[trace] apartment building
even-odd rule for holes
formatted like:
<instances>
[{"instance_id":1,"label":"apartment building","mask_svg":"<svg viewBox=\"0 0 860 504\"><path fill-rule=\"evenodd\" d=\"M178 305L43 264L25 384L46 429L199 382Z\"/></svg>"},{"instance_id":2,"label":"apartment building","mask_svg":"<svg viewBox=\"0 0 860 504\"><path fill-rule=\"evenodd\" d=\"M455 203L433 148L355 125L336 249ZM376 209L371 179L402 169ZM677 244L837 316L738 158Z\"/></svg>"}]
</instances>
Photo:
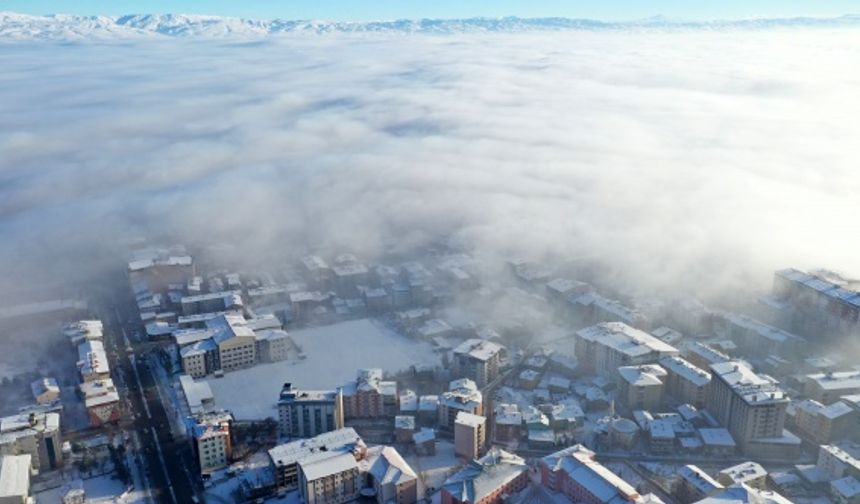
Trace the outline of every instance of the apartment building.
<instances>
[{"instance_id":1,"label":"apartment building","mask_svg":"<svg viewBox=\"0 0 860 504\"><path fill-rule=\"evenodd\" d=\"M413 504L417 502L419 497L418 484L418 478L415 472L395 449L389 446L376 446L368 449L364 460L360 462L361 472L368 474L369 485L374 491L376 498L377 504Z\"/></svg>"},{"instance_id":2,"label":"apartment building","mask_svg":"<svg viewBox=\"0 0 860 504\"><path fill-rule=\"evenodd\" d=\"M210 327L214 327L216 331L213 339L218 348L218 360L223 371L230 371L250 367L257 363L256 346L256 336L252 329L248 327L245 320L241 315L225 314L211 321Z\"/></svg>"},{"instance_id":3,"label":"apartment building","mask_svg":"<svg viewBox=\"0 0 860 504\"><path fill-rule=\"evenodd\" d=\"M664 383L667 373L660 365L647 364L636 366L623 366L618 369L619 380L617 397L623 406L630 410L649 410L658 409L663 403Z\"/></svg>"},{"instance_id":4,"label":"apartment building","mask_svg":"<svg viewBox=\"0 0 860 504\"><path fill-rule=\"evenodd\" d=\"M285 383L281 390L278 403L280 436L294 438L307 438L344 428L343 399L341 391L310 391L297 389L290 383Z\"/></svg>"},{"instance_id":5,"label":"apartment building","mask_svg":"<svg viewBox=\"0 0 860 504\"><path fill-rule=\"evenodd\" d=\"M339 453L335 454L321 453L305 457L298 463L299 469L299 490L305 504L341 504L354 501L359 497L362 486L359 477L359 469L355 456L351 453Z\"/></svg>"},{"instance_id":6,"label":"apartment building","mask_svg":"<svg viewBox=\"0 0 860 504\"><path fill-rule=\"evenodd\" d=\"M674 494L682 504L690 504L701 500L718 492L724 488L722 484L715 480L701 469L694 465L687 465L678 470L679 482L674 490Z\"/></svg>"},{"instance_id":7,"label":"apartment building","mask_svg":"<svg viewBox=\"0 0 860 504\"><path fill-rule=\"evenodd\" d=\"M80 385L80 391L83 396L85 405L91 426L98 427L108 423L113 423L118 422L121 416L120 396L112 380L109 379L85 382Z\"/></svg>"},{"instance_id":8,"label":"apartment building","mask_svg":"<svg viewBox=\"0 0 860 504\"><path fill-rule=\"evenodd\" d=\"M848 279L833 272L822 270L807 273L794 269L786 269L775 272L773 290L775 296L790 303L803 313L814 317L816 323L824 323L825 327L840 330L856 329L860 322L860 281Z\"/></svg>"},{"instance_id":9,"label":"apartment building","mask_svg":"<svg viewBox=\"0 0 860 504\"><path fill-rule=\"evenodd\" d=\"M825 444L847 438L854 433L852 429L856 428L858 413L846 403L839 401L826 406L819 402L811 399L806 399L794 404L794 424L800 434L808 440L817 445Z\"/></svg>"},{"instance_id":10,"label":"apartment building","mask_svg":"<svg viewBox=\"0 0 860 504\"><path fill-rule=\"evenodd\" d=\"M789 400L777 381L768 376L755 373L746 363L738 360L711 365L712 379L708 390L707 409L714 414L718 421L729 430L742 450L747 450L754 440L782 438L787 408Z\"/></svg>"},{"instance_id":11,"label":"apartment building","mask_svg":"<svg viewBox=\"0 0 860 504\"><path fill-rule=\"evenodd\" d=\"M233 418L229 412L223 411L213 411L215 412L202 413L188 419L194 449L201 473L206 474L228 466L232 456L232 446L231 429Z\"/></svg>"},{"instance_id":12,"label":"apartment building","mask_svg":"<svg viewBox=\"0 0 860 504\"><path fill-rule=\"evenodd\" d=\"M835 372L819 373L807 375L805 385L805 393L809 398L817 401L825 405L831 404L837 401L843 396L856 394L860 393L860 371L845 371L843 372Z\"/></svg>"},{"instance_id":13,"label":"apartment building","mask_svg":"<svg viewBox=\"0 0 860 504\"><path fill-rule=\"evenodd\" d=\"M708 370L712 364L717 364L733 360L730 356L721 351L716 349L709 345L696 341L687 341L682 346L682 356L693 365L704 370Z\"/></svg>"},{"instance_id":14,"label":"apartment building","mask_svg":"<svg viewBox=\"0 0 860 504\"><path fill-rule=\"evenodd\" d=\"M453 350L453 368L455 375L471 379L480 387L484 387L491 382L498 376L503 349L502 345L486 340L474 338L465 341Z\"/></svg>"},{"instance_id":15,"label":"apartment building","mask_svg":"<svg viewBox=\"0 0 860 504\"><path fill-rule=\"evenodd\" d=\"M524 489L528 484L528 467L524 459L513 454L495 448L479 459L471 461L451 476L441 486L441 504L502 504L507 498L516 494Z\"/></svg>"},{"instance_id":16,"label":"apartment building","mask_svg":"<svg viewBox=\"0 0 860 504\"><path fill-rule=\"evenodd\" d=\"M342 389L343 397L344 415L345 419L360 418L377 418L385 416L394 416L397 411L397 403L398 399L396 382L383 380L383 372L381 368L359 369L357 379L344 385Z\"/></svg>"},{"instance_id":17,"label":"apartment building","mask_svg":"<svg viewBox=\"0 0 860 504\"><path fill-rule=\"evenodd\" d=\"M455 454L467 460L477 459L482 455L486 444L486 418L481 416L461 411L456 416L454 427L454 436Z\"/></svg>"},{"instance_id":18,"label":"apartment building","mask_svg":"<svg viewBox=\"0 0 860 504\"><path fill-rule=\"evenodd\" d=\"M619 367L655 363L664 356L676 355L680 352L674 347L643 331L632 327L622 322L604 322L575 332L575 354L583 372L592 372L608 378L614 378Z\"/></svg>"},{"instance_id":19,"label":"apartment building","mask_svg":"<svg viewBox=\"0 0 860 504\"><path fill-rule=\"evenodd\" d=\"M449 385L449 391L445 392L438 397L438 424L440 428L450 431L453 431L457 415L461 411L477 415L483 415L483 397L474 381L467 379L460 379L452 381Z\"/></svg>"},{"instance_id":20,"label":"apartment building","mask_svg":"<svg viewBox=\"0 0 860 504\"><path fill-rule=\"evenodd\" d=\"M35 412L31 413L22 413L6 417L0 419L0 455L30 455L32 468L37 471L45 471L57 468L62 463L61 450L60 414L51 412Z\"/></svg>"},{"instance_id":21,"label":"apartment building","mask_svg":"<svg viewBox=\"0 0 860 504\"><path fill-rule=\"evenodd\" d=\"M299 489L300 485L299 472L299 462L306 460L310 460L323 454L336 455L346 453L352 454L354 459L368 448L353 428L343 428L319 435L312 438L298 440L276 446L268 451L270 466L275 475L276 486L287 491Z\"/></svg>"},{"instance_id":22,"label":"apartment building","mask_svg":"<svg viewBox=\"0 0 860 504\"><path fill-rule=\"evenodd\" d=\"M101 340L87 340L78 345L78 358L77 365L81 378L83 382L106 379L110 377L110 372L108 360L103 344Z\"/></svg>"},{"instance_id":23,"label":"apartment building","mask_svg":"<svg viewBox=\"0 0 860 504\"><path fill-rule=\"evenodd\" d=\"M679 402L683 404L691 404L699 409L703 408L706 402L708 389L711 379L710 373L696 366L682 357L676 356L668 356L660 359L659 363L667 372L665 379L665 392Z\"/></svg>"},{"instance_id":24,"label":"apartment building","mask_svg":"<svg viewBox=\"0 0 860 504\"><path fill-rule=\"evenodd\" d=\"M538 463L542 485L551 490L560 493L572 502L583 502L591 504L606 503L616 504L641 502L642 498L632 486L610 470L595 460L595 453L580 445L575 445L542 458Z\"/></svg>"}]
</instances>

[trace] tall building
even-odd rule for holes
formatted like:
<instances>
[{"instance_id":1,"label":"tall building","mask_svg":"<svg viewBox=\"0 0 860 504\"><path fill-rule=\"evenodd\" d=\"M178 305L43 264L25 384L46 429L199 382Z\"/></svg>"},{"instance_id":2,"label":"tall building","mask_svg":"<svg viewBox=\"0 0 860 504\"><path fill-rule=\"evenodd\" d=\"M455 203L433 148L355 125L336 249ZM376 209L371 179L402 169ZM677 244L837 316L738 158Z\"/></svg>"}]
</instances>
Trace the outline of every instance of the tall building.
<instances>
[{"instance_id":1,"label":"tall building","mask_svg":"<svg viewBox=\"0 0 860 504\"><path fill-rule=\"evenodd\" d=\"M218 353L221 369L225 371L230 371L253 366L257 362L256 349L256 337L254 331L248 327L244 318L240 315L225 314L211 321L211 325L217 329L213 339L218 347Z\"/></svg>"},{"instance_id":2,"label":"tall building","mask_svg":"<svg viewBox=\"0 0 860 504\"><path fill-rule=\"evenodd\" d=\"M280 393L278 404L280 434L285 437L294 438L302 438L313 437L328 432L343 428L344 424L343 405L343 398L340 391L307 391L294 388L291 383L285 383Z\"/></svg>"},{"instance_id":3,"label":"tall building","mask_svg":"<svg viewBox=\"0 0 860 504\"><path fill-rule=\"evenodd\" d=\"M495 448L480 459L473 460L451 476L443 483L441 493L441 504L502 504L509 497L521 492L528 484L528 467L524 459L513 454Z\"/></svg>"},{"instance_id":4,"label":"tall building","mask_svg":"<svg viewBox=\"0 0 860 504\"><path fill-rule=\"evenodd\" d=\"M45 471L58 468L62 460L61 454L60 414L51 412L26 413L0 418L0 455L20 455L29 454L31 458L32 468L38 471Z\"/></svg>"},{"instance_id":5,"label":"tall building","mask_svg":"<svg viewBox=\"0 0 860 504\"><path fill-rule=\"evenodd\" d=\"M232 446L231 429L233 418L229 412L222 411L203 413L187 418L192 436L194 451L197 457L201 473L207 474L227 466L232 458Z\"/></svg>"},{"instance_id":6,"label":"tall building","mask_svg":"<svg viewBox=\"0 0 860 504\"><path fill-rule=\"evenodd\" d=\"M651 410L659 408L663 404L664 383L667 373L661 366L654 364L646 364L637 366L623 366L618 368L619 379L617 397L628 410Z\"/></svg>"},{"instance_id":7,"label":"tall building","mask_svg":"<svg viewBox=\"0 0 860 504\"><path fill-rule=\"evenodd\" d=\"M472 379L480 387L484 387L498 376L503 348L500 344L481 339L473 338L465 341L453 350L454 370L455 375Z\"/></svg>"},{"instance_id":8,"label":"tall building","mask_svg":"<svg viewBox=\"0 0 860 504\"><path fill-rule=\"evenodd\" d=\"M483 453L486 442L486 418L482 416L472 414L462 411L457 414L454 426L454 434L455 454L467 460L478 459Z\"/></svg>"},{"instance_id":9,"label":"tall building","mask_svg":"<svg viewBox=\"0 0 860 504\"><path fill-rule=\"evenodd\" d=\"M575 353L578 361L584 371L596 373L606 377L611 378L615 376L619 367L654 363L664 356L679 354L676 348L643 331L632 327L622 322L604 322L575 332Z\"/></svg>"},{"instance_id":10,"label":"tall building","mask_svg":"<svg viewBox=\"0 0 860 504\"><path fill-rule=\"evenodd\" d=\"M712 377L708 393L707 408L717 419L720 423L728 429L742 450L748 449L750 443L758 439L781 438L783 434L787 408L789 400L777 381L768 376L756 374L746 363L737 360L711 365Z\"/></svg>"},{"instance_id":11,"label":"tall building","mask_svg":"<svg viewBox=\"0 0 860 504\"><path fill-rule=\"evenodd\" d=\"M483 397L474 381L467 379L459 379L452 381L449 385L449 391L445 392L438 397L438 423L440 428L450 431L453 431L456 418L458 413L462 411L476 415L483 415Z\"/></svg>"},{"instance_id":12,"label":"tall building","mask_svg":"<svg viewBox=\"0 0 860 504\"><path fill-rule=\"evenodd\" d=\"M270 465L275 475L276 486L280 489L289 490L299 489L299 462L306 460L310 460L316 457L321 457L327 454L332 456L344 453L349 453L358 458L361 452L366 451L366 445L353 428L343 428L307 439L302 439L279 445L269 450Z\"/></svg>"},{"instance_id":13,"label":"tall building","mask_svg":"<svg viewBox=\"0 0 860 504\"><path fill-rule=\"evenodd\" d=\"M397 411L397 383L393 381L383 381L383 369L359 369L356 381L345 384L342 390L343 394L344 417L348 419L357 418L377 418L385 416L394 416Z\"/></svg>"},{"instance_id":14,"label":"tall building","mask_svg":"<svg viewBox=\"0 0 860 504\"><path fill-rule=\"evenodd\" d=\"M659 360L660 365L668 372L665 378L666 393L681 403L691 404L698 408L704 408L707 397L707 393L711 378L710 373L701 369L682 357L676 356L667 356Z\"/></svg>"},{"instance_id":15,"label":"tall building","mask_svg":"<svg viewBox=\"0 0 860 504\"><path fill-rule=\"evenodd\" d=\"M306 457L299 462L299 489L305 504L341 504L354 501L359 497L362 485L359 476L359 469L355 456L351 453L328 454L324 453L320 455Z\"/></svg>"},{"instance_id":16,"label":"tall building","mask_svg":"<svg viewBox=\"0 0 860 504\"><path fill-rule=\"evenodd\" d=\"M775 296L789 302L795 309L812 318L814 323L823 324L827 328L842 330L851 330L860 327L860 281L848 279L835 273L823 270L807 273L794 269L786 269L775 272L773 289Z\"/></svg>"}]
</instances>

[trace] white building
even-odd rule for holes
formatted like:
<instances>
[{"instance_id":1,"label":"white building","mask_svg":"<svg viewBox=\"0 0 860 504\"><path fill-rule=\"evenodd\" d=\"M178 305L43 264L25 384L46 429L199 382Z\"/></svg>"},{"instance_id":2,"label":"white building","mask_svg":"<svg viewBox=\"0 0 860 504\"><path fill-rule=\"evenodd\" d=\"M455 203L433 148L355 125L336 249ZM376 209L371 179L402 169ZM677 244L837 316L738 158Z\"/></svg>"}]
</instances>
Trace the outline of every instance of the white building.
<instances>
[{"instance_id":1,"label":"white building","mask_svg":"<svg viewBox=\"0 0 860 504\"><path fill-rule=\"evenodd\" d=\"M453 430L455 421L458 413L462 411L476 415L483 415L483 397L474 381L467 379L459 379L452 381L449 385L449 391L445 392L438 397L438 417L439 427L451 431Z\"/></svg>"},{"instance_id":2,"label":"white building","mask_svg":"<svg viewBox=\"0 0 860 504\"><path fill-rule=\"evenodd\" d=\"M44 471L57 468L61 462L60 414L51 412L46 413L38 412L26 413L0 418L0 455L30 455L32 468L38 471Z\"/></svg>"},{"instance_id":3,"label":"white building","mask_svg":"<svg viewBox=\"0 0 860 504\"><path fill-rule=\"evenodd\" d=\"M579 364L584 370L594 372L609 378L614 377L619 367L626 366L655 363L664 356L676 355L680 352L674 347L641 330L632 327L622 322L604 322L575 332L575 352Z\"/></svg>"},{"instance_id":4,"label":"white building","mask_svg":"<svg viewBox=\"0 0 860 504\"><path fill-rule=\"evenodd\" d=\"M231 428L233 420L232 415L227 412L222 411L218 412L202 413L188 419L194 447L201 473L207 474L227 466L232 456Z\"/></svg>"},{"instance_id":5,"label":"white building","mask_svg":"<svg viewBox=\"0 0 860 504\"><path fill-rule=\"evenodd\" d=\"M5 504L27 504L30 490L31 460L31 455L2 455L0 458L0 503Z\"/></svg>"},{"instance_id":6,"label":"white building","mask_svg":"<svg viewBox=\"0 0 860 504\"><path fill-rule=\"evenodd\" d=\"M480 387L484 387L498 376L503 348L501 345L490 341L474 338L465 341L453 350L454 362L454 371L456 375L472 379Z\"/></svg>"},{"instance_id":7,"label":"white building","mask_svg":"<svg viewBox=\"0 0 860 504\"><path fill-rule=\"evenodd\" d=\"M280 393L278 404L279 418L279 427L281 436L292 438L303 438L312 437L344 427L343 397L340 391L314 391L302 390L294 388L291 383L285 383Z\"/></svg>"}]
</instances>

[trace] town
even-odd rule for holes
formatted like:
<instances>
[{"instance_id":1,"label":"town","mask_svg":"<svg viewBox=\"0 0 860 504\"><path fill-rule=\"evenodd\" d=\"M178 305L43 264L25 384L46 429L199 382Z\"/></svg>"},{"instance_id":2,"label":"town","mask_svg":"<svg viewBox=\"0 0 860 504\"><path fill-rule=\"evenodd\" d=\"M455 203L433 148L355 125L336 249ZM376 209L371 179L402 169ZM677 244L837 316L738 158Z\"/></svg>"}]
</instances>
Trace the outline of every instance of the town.
<instances>
[{"instance_id":1,"label":"town","mask_svg":"<svg viewBox=\"0 0 860 504\"><path fill-rule=\"evenodd\" d=\"M0 365L0 502L82 504L86 502L163 503L224 502L514 504L579 502L596 503L860 503L860 361L847 344L860 330L860 283L826 270L779 269L760 291L731 293L722 305L708 305L687 294L669 298L624 291L602 281L591 262L512 259L492 265L463 250L441 246L366 260L346 251L320 250L286 256L277 270L257 271L217 262L205 250L133 240L103 286L0 306L0 328L28 353Z\"/></svg>"}]
</instances>

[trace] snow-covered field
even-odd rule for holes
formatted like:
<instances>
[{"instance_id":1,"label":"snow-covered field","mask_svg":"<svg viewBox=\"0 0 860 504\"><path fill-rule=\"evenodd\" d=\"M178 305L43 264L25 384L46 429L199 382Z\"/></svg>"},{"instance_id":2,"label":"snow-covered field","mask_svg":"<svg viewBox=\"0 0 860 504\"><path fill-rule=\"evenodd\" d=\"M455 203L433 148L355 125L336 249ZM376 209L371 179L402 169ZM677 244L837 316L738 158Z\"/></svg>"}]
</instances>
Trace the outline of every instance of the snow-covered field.
<instances>
[{"instance_id":1,"label":"snow-covered field","mask_svg":"<svg viewBox=\"0 0 860 504\"><path fill-rule=\"evenodd\" d=\"M207 379L219 407L231 410L238 420L255 420L270 417L277 418L276 401L283 382L292 382L295 386L309 390L332 389L354 379L359 368L379 367L389 372L395 372L413 365L437 365L441 362L428 343L414 341L392 331L371 319L361 319L289 333L304 355L304 360L292 355L288 361L260 365L244 370L226 373L224 377Z\"/></svg>"}]
</instances>

